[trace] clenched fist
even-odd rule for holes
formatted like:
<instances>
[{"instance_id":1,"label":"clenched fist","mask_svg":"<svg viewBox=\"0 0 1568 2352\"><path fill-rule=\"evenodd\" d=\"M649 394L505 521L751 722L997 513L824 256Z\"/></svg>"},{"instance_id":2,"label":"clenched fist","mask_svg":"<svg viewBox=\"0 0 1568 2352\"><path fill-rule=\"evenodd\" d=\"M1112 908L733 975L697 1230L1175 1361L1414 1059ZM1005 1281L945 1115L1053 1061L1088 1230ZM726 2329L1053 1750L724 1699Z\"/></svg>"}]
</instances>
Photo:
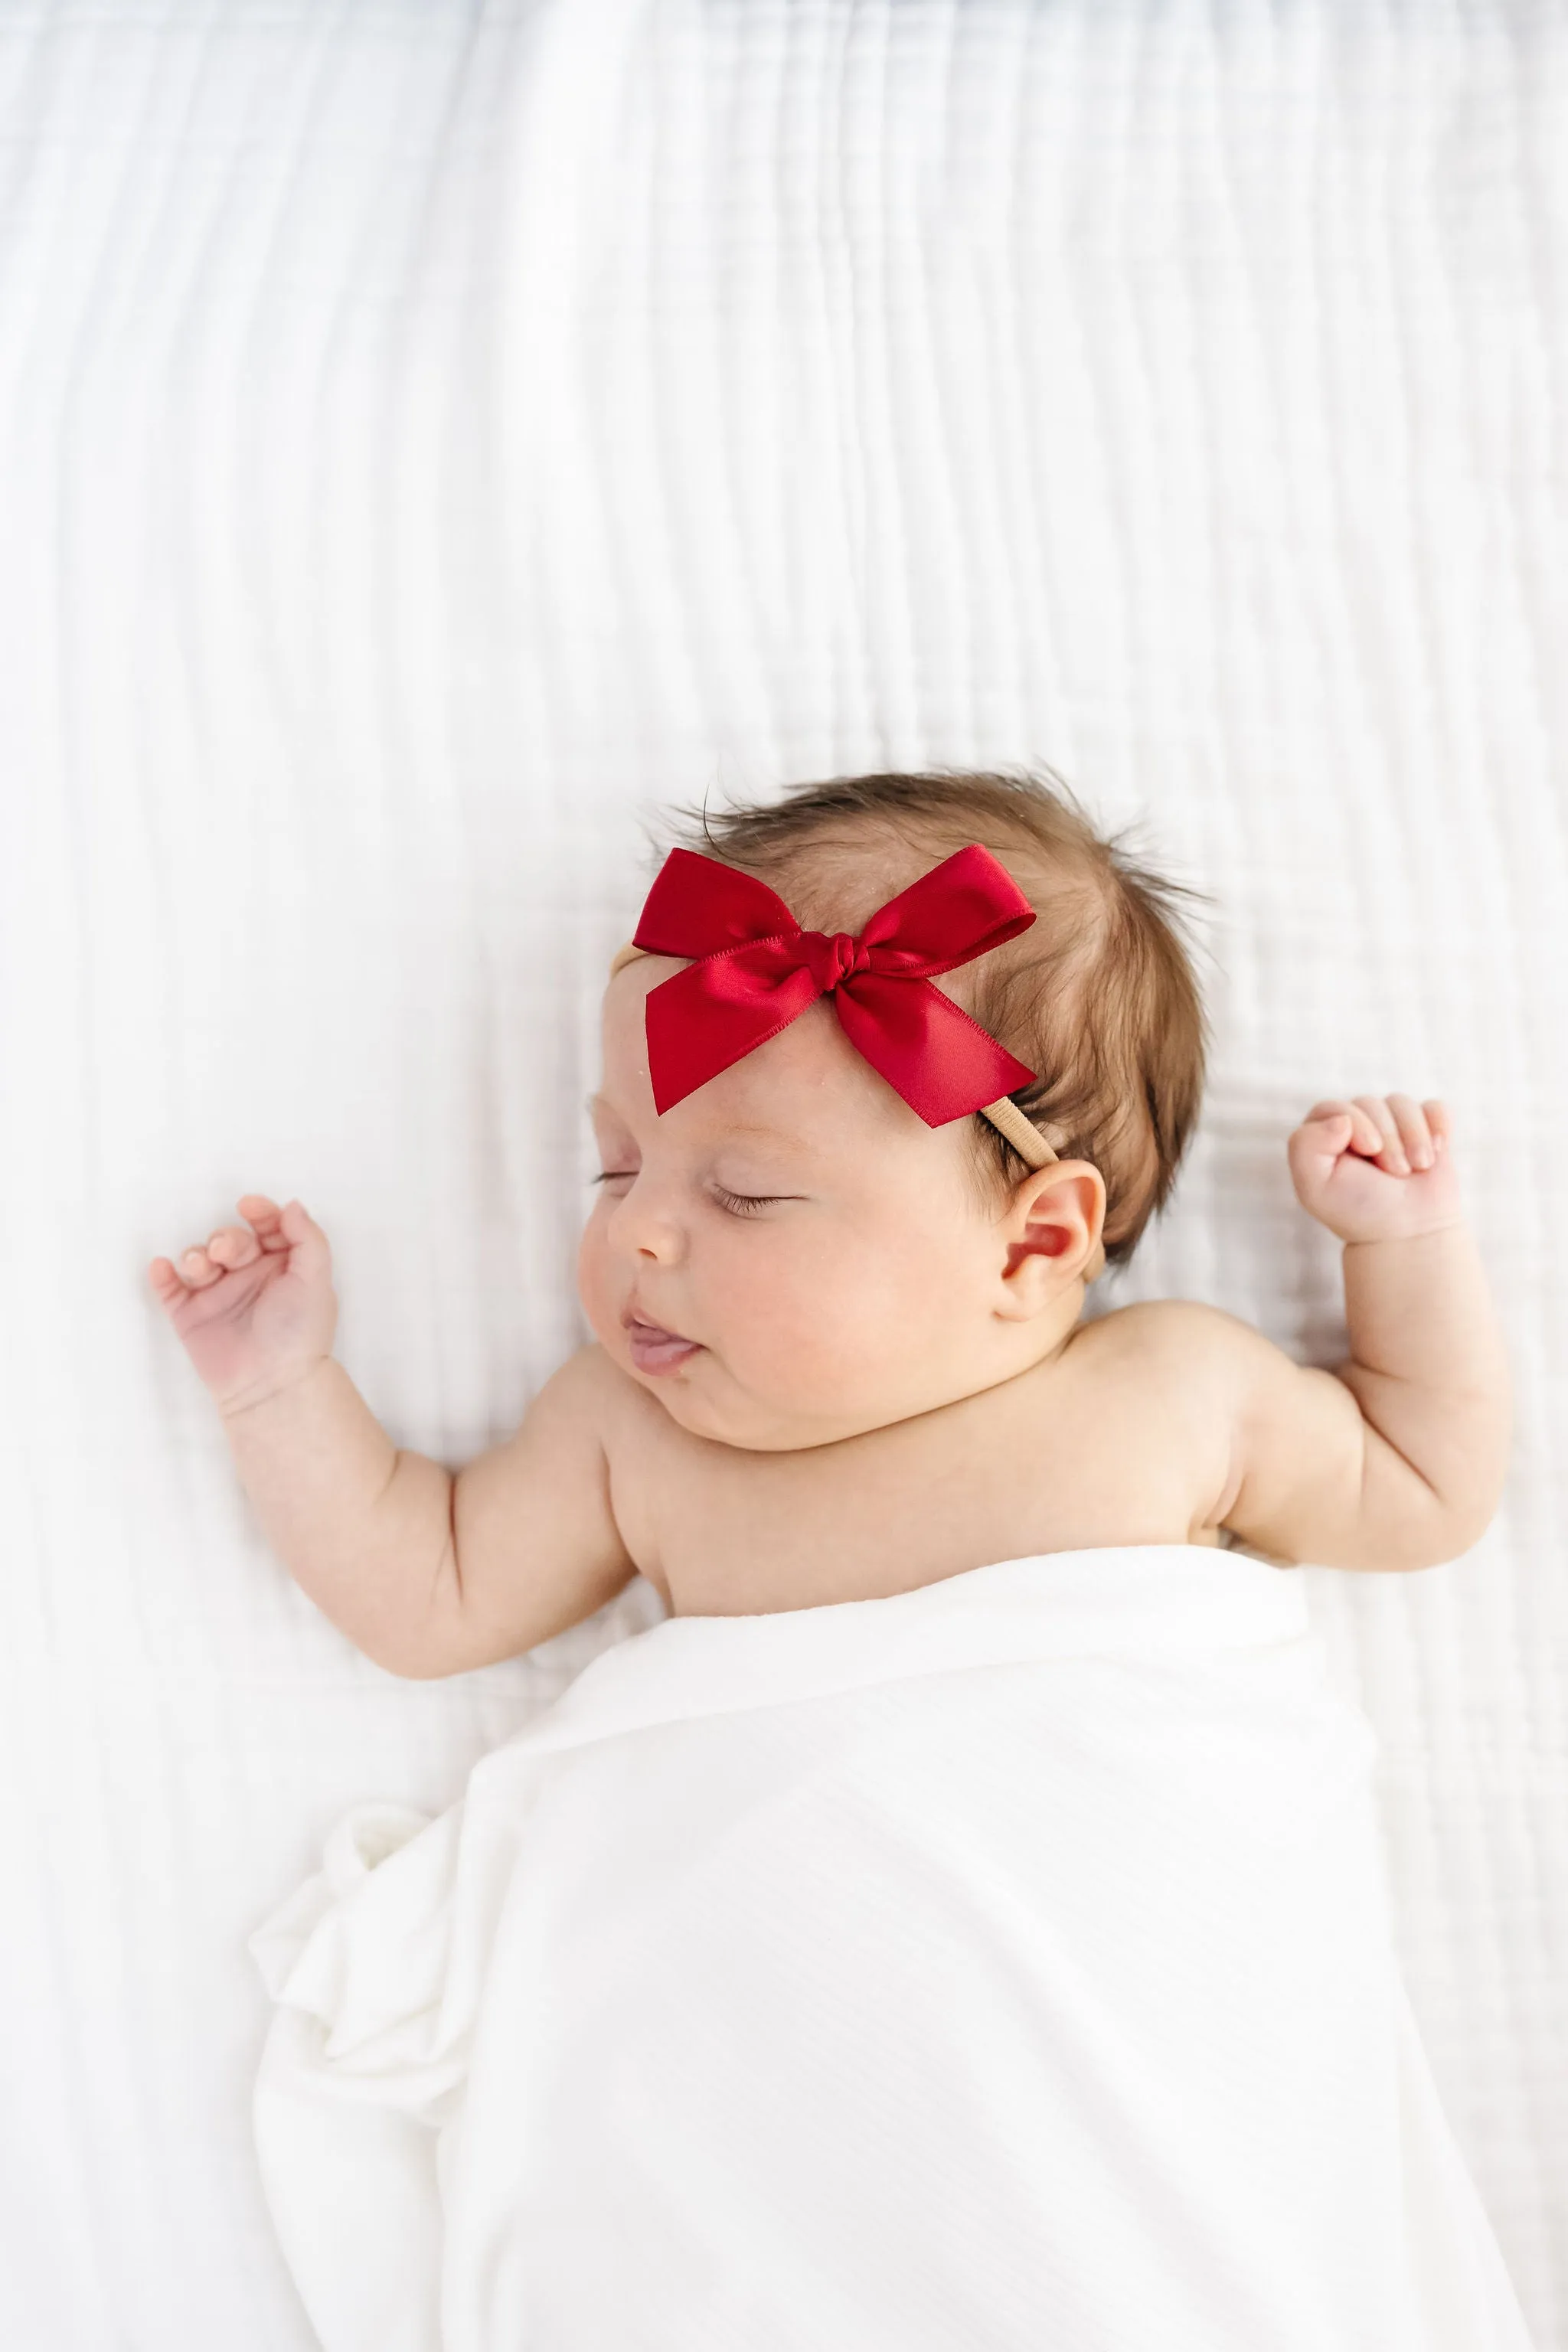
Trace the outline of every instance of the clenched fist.
<instances>
[{"instance_id":1,"label":"clenched fist","mask_svg":"<svg viewBox=\"0 0 1568 2352\"><path fill-rule=\"evenodd\" d=\"M150 1278L173 1327L216 1402L226 1414L247 1409L303 1378L331 1352L338 1317L327 1238L296 1200L280 1209L265 1196L246 1195L237 1204L248 1228L229 1225L213 1232L206 1244L186 1249L177 1266L164 1256L151 1261Z\"/></svg>"},{"instance_id":2,"label":"clenched fist","mask_svg":"<svg viewBox=\"0 0 1568 2352\"><path fill-rule=\"evenodd\" d=\"M1461 1223L1462 1211L1449 1149L1451 1131L1447 1110L1438 1098L1418 1105L1405 1094L1319 1102L1289 1139L1288 1151L1293 1182L1300 1203L1345 1243L1415 1236Z\"/></svg>"}]
</instances>

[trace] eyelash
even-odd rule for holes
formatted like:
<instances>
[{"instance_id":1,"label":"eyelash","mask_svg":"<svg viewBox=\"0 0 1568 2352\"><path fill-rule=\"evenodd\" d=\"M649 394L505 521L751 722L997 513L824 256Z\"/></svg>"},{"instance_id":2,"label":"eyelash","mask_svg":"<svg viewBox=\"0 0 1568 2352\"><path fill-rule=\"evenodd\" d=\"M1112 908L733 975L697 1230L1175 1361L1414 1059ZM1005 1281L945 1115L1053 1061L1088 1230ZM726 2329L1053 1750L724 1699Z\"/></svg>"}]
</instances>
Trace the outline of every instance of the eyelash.
<instances>
[{"instance_id":1,"label":"eyelash","mask_svg":"<svg viewBox=\"0 0 1568 2352\"><path fill-rule=\"evenodd\" d=\"M727 1210L736 1214L750 1215L755 1209L774 1204L784 1196L742 1196L733 1194L720 1187L715 1187L716 1194Z\"/></svg>"},{"instance_id":2,"label":"eyelash","mask_svg":"<svg viewBox=\"0 0 1568 2352\"><path fill-rule=\"evenodd\" d=\"M721 1187L715 1187L715 1195L729 1213L740 1215L750 1215L762 1207L774 1204L791 1196L744 1196L733 1194ZM629 1171L605 1171L593 1177L591 1182L599 1184Z\"/></svg>"}]
</instances>

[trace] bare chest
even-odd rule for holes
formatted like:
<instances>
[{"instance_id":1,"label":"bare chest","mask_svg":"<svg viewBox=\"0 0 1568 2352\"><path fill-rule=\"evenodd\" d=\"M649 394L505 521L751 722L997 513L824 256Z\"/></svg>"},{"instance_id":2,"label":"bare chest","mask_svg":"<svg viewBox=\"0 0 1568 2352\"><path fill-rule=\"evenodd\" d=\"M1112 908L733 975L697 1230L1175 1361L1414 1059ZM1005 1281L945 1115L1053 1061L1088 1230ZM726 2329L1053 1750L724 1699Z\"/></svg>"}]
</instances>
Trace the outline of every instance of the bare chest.
<instances>
[{"instance_id":1,"label":"bare chest","mask_svg":"<svg viewBox=\"0 0 1568 2352\"><path fill-rule=\"evenodd\" d=\"M997 1560L1105 1545L1218 1541L1206 1517L1223 1486L1226 1467L1175 1398L1151 1391L1110 1337L1086 1326L1058 1361L927 1414L830 1445L783 1454L743 1451L691 1435L634 1381L607 1437L612 1507L637 1565L678 1616L757 1613L889 1596Z\"/></svg>"}]
</instances>

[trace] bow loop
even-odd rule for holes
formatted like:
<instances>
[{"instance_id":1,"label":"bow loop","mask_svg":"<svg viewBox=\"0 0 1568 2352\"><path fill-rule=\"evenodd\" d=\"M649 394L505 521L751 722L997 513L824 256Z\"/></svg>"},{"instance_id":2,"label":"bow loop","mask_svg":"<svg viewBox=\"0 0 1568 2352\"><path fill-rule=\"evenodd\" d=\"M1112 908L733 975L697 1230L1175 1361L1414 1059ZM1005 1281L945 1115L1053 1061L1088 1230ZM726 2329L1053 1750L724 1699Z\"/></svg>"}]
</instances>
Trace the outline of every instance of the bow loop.
<instances>
[{"instance_id":1,"label":"bow loop","mask_svg":"<svg viewBox=\"0 0 1568 2352\"><path fill-rule=\"evenodd\" d=\"M945 994L930 977L970 961L1034 924L1035 911L999 862L980 845L969 844L875 911L858 934L804 931L784 901L758 878L685 849L671 850L648 893L632 943L647 952L693 960L647 993L645 1013L651 1085L659 1115L778 1033L822 995L831 996L839 1023L858 1052L930 1126L944 1125L1026 1085L1035 1076Z\"/></svg>"}]
</instances>

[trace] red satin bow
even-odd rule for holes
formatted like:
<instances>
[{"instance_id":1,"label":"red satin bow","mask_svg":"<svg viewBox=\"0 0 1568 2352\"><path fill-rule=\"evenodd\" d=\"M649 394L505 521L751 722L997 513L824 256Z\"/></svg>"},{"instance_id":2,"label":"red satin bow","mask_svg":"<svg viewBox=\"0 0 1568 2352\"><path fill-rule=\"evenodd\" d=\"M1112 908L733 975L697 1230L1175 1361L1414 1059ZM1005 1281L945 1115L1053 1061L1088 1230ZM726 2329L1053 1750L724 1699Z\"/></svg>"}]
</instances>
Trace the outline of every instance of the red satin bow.
<instances>
[{"instance_id":1,"label":"red satin bow","mask_svg":"<svg viewBox=\"0 0 1568 2352\"><path fill-rule=\"evenodd\" d=\"M803 930L783 900L760 879L685 849L671 849L647 895L632 943L651 953L699 959L647 992L646 1029L655 1108L661 1113L784 1028L821 995L831 992L837 1018L853 1045L931 1127L946 1124L1030 1083L1035 1076L926 977L972 961L1032 925L1036 913L1000 863L978 844L958 850L876 911L858 935Z\"/></svg>"}]
</instances>

